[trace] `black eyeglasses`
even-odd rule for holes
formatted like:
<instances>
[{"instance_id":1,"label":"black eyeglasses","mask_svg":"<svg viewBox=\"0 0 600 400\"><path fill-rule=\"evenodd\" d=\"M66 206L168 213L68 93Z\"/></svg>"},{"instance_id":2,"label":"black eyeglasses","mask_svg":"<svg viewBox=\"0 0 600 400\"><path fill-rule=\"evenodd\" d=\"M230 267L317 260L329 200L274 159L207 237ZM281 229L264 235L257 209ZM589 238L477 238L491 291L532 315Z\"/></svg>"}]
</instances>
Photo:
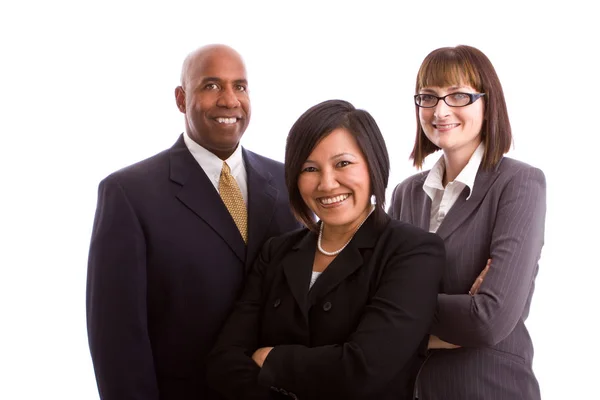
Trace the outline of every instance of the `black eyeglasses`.
<instances>
[{"instance_id":1,"label":"black eyeglasses","mask_svg":"<svg viewBox=\"0 0 600 400\"><path fill-rule=\"evenodd\" d=\"M455 93L452 93L445 96L439 97L432 94L418 94L413 97L416 105L423 108L433 108L438 104L439 100L443 100L449 107L463 107L472 104L481 97L485 96L485 93L466 93L459 92Z\"/></svg>"}]
</instances>

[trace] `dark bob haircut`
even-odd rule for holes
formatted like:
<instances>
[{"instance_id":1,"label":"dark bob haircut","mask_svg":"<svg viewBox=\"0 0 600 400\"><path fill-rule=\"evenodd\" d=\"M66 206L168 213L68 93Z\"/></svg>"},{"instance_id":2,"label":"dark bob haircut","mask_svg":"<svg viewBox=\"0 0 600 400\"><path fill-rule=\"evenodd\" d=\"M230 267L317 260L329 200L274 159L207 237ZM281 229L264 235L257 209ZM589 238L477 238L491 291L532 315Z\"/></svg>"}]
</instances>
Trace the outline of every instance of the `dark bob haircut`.
<instances>
[{"instance_id":1,"label":"dark bob haircut","mask_svg":"<svg viewBox=\"0 0 600 400\"><path fill-rule=\"evenodd\" d=\"M318 232L318 226L315 221L315 215L302 199L298 187L298 181L303 165L319 142L333 131L339 128L347 130L355 139L367 162L370 177L371 195L375 197L375 209L373 213L377 224L382 225L388 218L384 210L385 202L385 191L387 187L390 167L389 158L384 139L373 117L366 111L355 108L351 103L341 100L327 100L312 107L302 114L292 127L287 138L285 156L285 178L292 210L297 219L314 232Z\"/></svg>"},{"instance_id":2,"label":"dark bob haircut","mask_svg":"<svg viewBox=\"0 0 600 400\"><path fill-rule=\"evenodd\" d=\"M485 103L484 120L481 132L485 150L482 162L483 169L488 170L496 166L504 154L508 152L512 144L512 136L508 113L501 84L493 65L484 53L473 47L461 45L454 47L446 47L437 49L428 54L422 63L417 76L415 94L419 94L422 89L428 87L471 86L478 92L485 93ZM421 168L427 155L440 149L425 137L419 118L419 107L415 105L417 125L415 144L410 157L417 168Z\"/></svg>"}]
</instances>

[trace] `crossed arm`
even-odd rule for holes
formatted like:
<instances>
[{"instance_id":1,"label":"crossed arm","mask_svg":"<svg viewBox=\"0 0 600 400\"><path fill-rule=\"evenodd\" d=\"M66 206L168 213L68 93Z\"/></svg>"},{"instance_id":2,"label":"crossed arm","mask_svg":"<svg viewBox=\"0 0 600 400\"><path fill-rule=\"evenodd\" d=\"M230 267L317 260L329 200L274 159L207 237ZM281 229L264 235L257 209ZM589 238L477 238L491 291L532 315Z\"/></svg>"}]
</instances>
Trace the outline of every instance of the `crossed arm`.
<instances>
[{"instance_id":1,"label":"crossed arm","mask_svg":"<svg viewBox=\"0 0 600 400\"><path fill-rule=\"evenodd\" d=\"M257 349L260 327L262 303L261 294L270 289L264 286L268 280L265 276L269 267L276 267L268 261L268 251L263 251L247 281L244 293L221 333L219 340L209 359L209 382L227 398L264 399L268 394L268 388L272 386L294 392L300 398L323 398L323 396L353 398L371 398L386 387L389 383L412 357L430 325L435 306L439 282L445 257L443 244L439 238L428 234L427 239L417 243L405 254L395 255L388 260L383 277L370 301L366 306L358 325L343 343L312 347L292 343ZM381 343L387 343L386 350L382 352Z\"/></svg>"},{"instance_id":2,"label":"crossed arm","mask_svg":"<svg viewBox=\"0 0 600 400\"><path fill-rule=\"evenodd\" d=\"M438 337L434 335L430 335L428 343L428 349L453 349L462 347L442 340ZM478 292L480 287L484 280L486 275L490 268L492 260L488 258L486 265L482 271L473 283L468 293L471 296L475 296ZM258 360L261 360L262 354L257 355Z\"/></svg>"},{"instance_id":3,"label":"crossed arm","mask_svg":"<svg viewBox=\"0 0 600 400\"><path fill-rule=\"evenodd\" d=\"M539 169L529 167L521 169L513 175L502 189L498 202L492 233L492 239L490 245L490 256L493 265L485 268L474 284L471 294L439 294L436 320L430 333L434 336L431 343L432 348L456 348L447 344L473 347L494 345L508 336L522 317L531 294L532 286L537 270L537 264L543 243L543 238L546 204L545 177ZM439 341L435 337L444 339Z\"/></svg>"}]
</instances>

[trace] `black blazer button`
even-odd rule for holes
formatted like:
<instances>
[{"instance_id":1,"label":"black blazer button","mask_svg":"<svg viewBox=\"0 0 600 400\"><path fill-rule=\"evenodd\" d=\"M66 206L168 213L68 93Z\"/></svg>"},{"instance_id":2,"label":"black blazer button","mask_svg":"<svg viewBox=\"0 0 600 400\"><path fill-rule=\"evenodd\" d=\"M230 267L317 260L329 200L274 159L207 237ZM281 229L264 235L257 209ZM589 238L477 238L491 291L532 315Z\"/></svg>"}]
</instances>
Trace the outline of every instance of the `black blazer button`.
<instances>
[{"instance_id":1,"label":"black blazer button","mask_svg":"<svg viewBox=\"0 0 600 400\"><path fill-rule=\"evenodd\" d=\"M332 306L331 302L327 301L329 302L324 303L323 306L323 310L327 312L328 311L332 308Z\"/></svg>"},{"instance_id":2,"label":"black blazer button","mask_svg":"<svg viewBox=\"0 0 600 400\"><path fill-rule=\"evenodd\" d=\"M277 298L273 304L273 307L276 308L281 304L281 302L280 298Z\"/></svg>"}]
</instances>

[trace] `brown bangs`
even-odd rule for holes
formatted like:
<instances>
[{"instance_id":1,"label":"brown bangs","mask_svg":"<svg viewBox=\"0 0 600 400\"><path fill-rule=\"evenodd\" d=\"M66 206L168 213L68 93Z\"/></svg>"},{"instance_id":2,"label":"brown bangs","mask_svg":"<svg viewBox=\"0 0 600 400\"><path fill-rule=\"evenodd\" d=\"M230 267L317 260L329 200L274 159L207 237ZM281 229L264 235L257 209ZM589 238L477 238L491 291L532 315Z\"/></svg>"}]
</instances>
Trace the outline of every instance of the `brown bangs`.
<instances>
[{"instance_id":1,"label":"brown bangs","mask_svg":"<svg viewBox=\"0 0 600 400\"><path fill-rule=\"evenodd\" d=\"M479 91L483 90L481 80L472 64L461 54L454 48L447 47L438 49L428 55L422 64L417 77L416 93L426 87L470 86Z\"/></svg>"}]
</instances>

